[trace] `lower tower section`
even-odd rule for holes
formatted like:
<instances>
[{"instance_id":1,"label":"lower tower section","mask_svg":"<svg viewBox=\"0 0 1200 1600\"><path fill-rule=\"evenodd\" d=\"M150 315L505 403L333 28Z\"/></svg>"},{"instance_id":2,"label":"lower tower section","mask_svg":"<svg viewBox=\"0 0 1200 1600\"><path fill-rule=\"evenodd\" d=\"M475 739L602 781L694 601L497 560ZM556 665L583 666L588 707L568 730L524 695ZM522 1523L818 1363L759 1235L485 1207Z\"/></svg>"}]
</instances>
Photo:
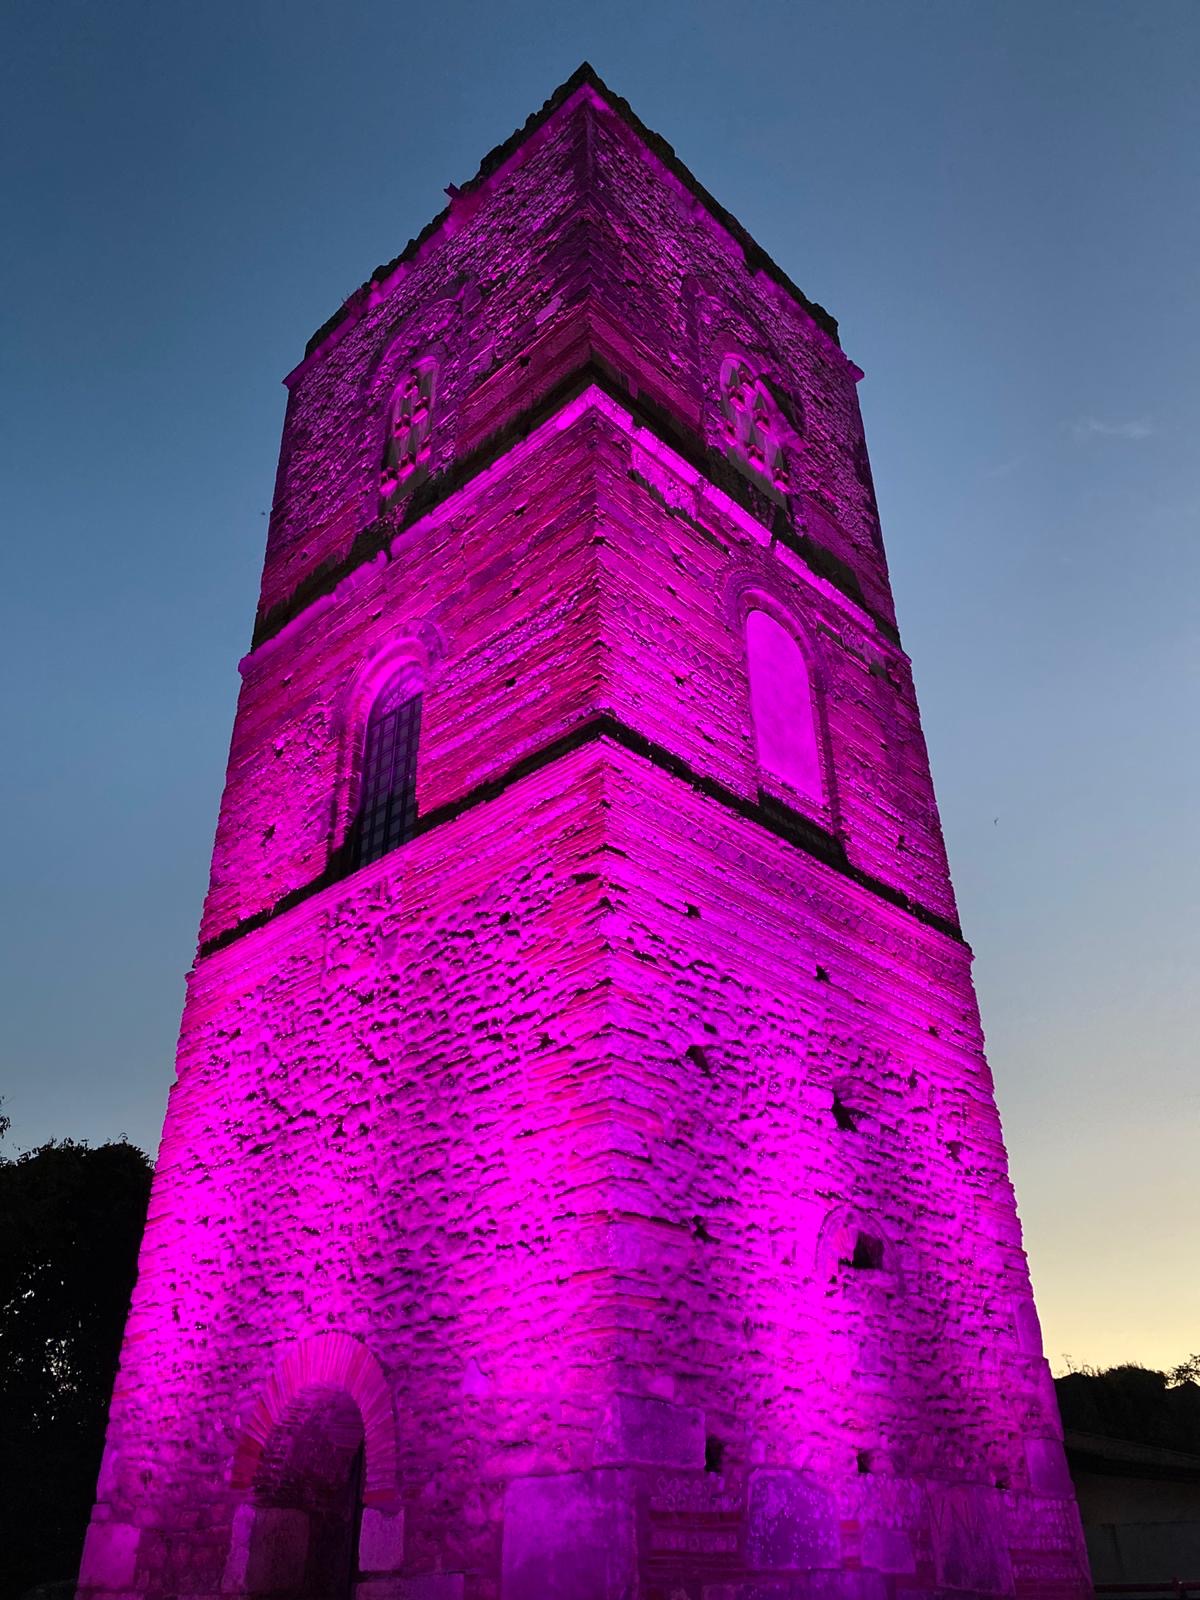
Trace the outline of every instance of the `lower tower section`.
<instances>
[{"instance_id":1,"label":"lower tower section","mask_svg":"<svg viewBox=\"0 0 1200 1600\"><path fill-rule=\"evenodd\" d=\"M181 1061L82 1581L86 1594L356 1596L361 1600L678 1600L827 1596L1084 1594L1086 1571L973 1008L966 948L690 788L649 758L604 734L355 877L353 895L332 890L202 962L192 982Z\"/></svg>"}]
</instances>

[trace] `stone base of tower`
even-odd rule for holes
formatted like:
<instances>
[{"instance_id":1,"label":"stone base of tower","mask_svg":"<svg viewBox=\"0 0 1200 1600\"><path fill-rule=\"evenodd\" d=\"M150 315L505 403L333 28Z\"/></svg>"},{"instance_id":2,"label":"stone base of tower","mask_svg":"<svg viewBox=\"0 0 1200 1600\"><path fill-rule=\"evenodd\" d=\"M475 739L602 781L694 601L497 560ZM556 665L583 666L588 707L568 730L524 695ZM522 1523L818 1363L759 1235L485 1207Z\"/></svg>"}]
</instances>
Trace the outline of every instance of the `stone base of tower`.
<instances>
[{"instance_id":1,"label":"stone base of tower","mask_svg":"<svg viewBox=\"0 0 1200 1600\"><path fill-rule=\"evenodd\" d=\"M578 748L377 866L203 962L191 982L188 1021L109 1432L80 1600L779 1600L1084 1600L1091 1588L1010 1197L989 1178L998 1136L982 1091L963 1107L965 1062L978 1062L964 949L609 740ZM836 1082L873 1121L842 1143L831 1113ZM433 921L416 914L449 873L457 877ZM724 908L751 904L753 939L729 921ZM860 1234L891 1253L854 1265ZM970 1141L970 1161L956 1161L949 1140Z\"/></svg>"},{"instance_id":2,"label":"stone base of tower","mask_svg":"<svg viewBox=\"0 0 1200 1600\"><path fill-rule=\"evenodd\" d=\"M640 1467L610 1468L512 1482L506 1494L500 1600L796 1600L897 1600L937 1595L1083 1598L1091 1594L1076 1512L1070 1500L1045 1500L976 1487L923 1484L903 1479L835 1483L807 1470L763 1466L735 1483L716 1473Z\"/></svg>"},{"instance_id":3,"label":"stone base of tower","mask_svg":"<svg viewBox=\"0 0 1200 1600\"><path fill-rule=\"evenodd\" d=\"M362 1572L340 1593L358 1600L650 1600L890 1600L1011 1596L1019 1600L1084 1600L1092 1594L1072 1505L963 1486L937 1486L897 1480L865 1490L825 1483L804 1469L761 1468L737 1486L714 1474L643 1468L597 1468L589 1471L512 1480L506 1491L499 1572L415 1570L404 1554L403 1517L364 1520ZM138 1555L161 1540L187 1542L188 1530L145 1530L123 1522L94 1523L87 1542L79 1592L81 1600L113 1600L181 1593L205 1600L234 1596L289 1596L328 1600L302 1585L310 1534L302 1511L250 1507L236 1519L218 1575L210 1540L196 1545L193 1585L176 1591L147 1584Z\"/></svg>"},{"instance_id":4,"label":"stone base of tower","mask_svg":"<svg viewBox=\"0 0 1200 1600\"><path fill-rule=\"evenodd\" d=\"M501 1593L505 1600L609 1600L617 1596L685 1597L706 1600L759 1600L760 1596L818 1595L856 1600L886 1594L884 1571L843 1565L838 1507L830 1489L810 1472L768 1467L751 1474L748 1483L734 1485L718 1474L631 1466L515 1481L506 1496ZM897 1563L915 1575L911 1540L903 1530L891 1529L879 1545L893 1571Z\"/></svg>"},{"instance_id":5,"label":"stone base of tower","mask_svg":"<svg viewBox=\"0 0 1200 1600\"><path fill-rule=\"evenodd\" d=\"M442 1551L408 1527L402 1506L362 1508L340 1575L329 1564L330 1531L314 1511L231 1499L191 1517L189 1526L140 1526L105 1515L113 1509L101 1504L88 1536L79 1600L109 1600L186 1595L196 1600L251 1600L577 1600L943 1600L1009 1596L1016 1600L1082 1600L1092 1594L1076 1506L1068 1492L1041 1495L863 1472L844 1477L766 1462L730 1473L707 1465L703 1414L651 1397L617 1395L606 1409L596 1440L595 1465L577 1471L533 1473L479 1486L449 1519L463 1528ZM324 1567L313 1566L322 1541Z\"/></svg>"}]
</instances>

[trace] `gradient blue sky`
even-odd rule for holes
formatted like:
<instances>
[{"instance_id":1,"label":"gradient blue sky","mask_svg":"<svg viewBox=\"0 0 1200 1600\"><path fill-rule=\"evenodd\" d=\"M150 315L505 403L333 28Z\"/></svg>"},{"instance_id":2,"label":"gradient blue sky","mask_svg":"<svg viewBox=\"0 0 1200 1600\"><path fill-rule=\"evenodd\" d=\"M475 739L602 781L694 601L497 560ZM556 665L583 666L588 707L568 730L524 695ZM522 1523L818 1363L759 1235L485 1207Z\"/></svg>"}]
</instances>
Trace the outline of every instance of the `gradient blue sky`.
<instances>
[{"instance_id":1,"label":"gradient blue sky","mask_svg":"<svg viewBox=\"0 0 1200 1600\"><path fill-rule=\"evenodd\" d=\"M9 0L0 9L3 577L0 607L4 838L0 1085L17 1149L53 1136L158 1138L264 540L288 372L313 328L445 203L443 195L587 56L806 290L840 317L845 347L867 371L862 397L904 639L912 658L1052 1362L1174 1361L1199 1347L1196 997L1200 454L1198 267L1200 260L1200 8L1189 0L701 4L466 4Z\"/></svg>"}]
</instances>

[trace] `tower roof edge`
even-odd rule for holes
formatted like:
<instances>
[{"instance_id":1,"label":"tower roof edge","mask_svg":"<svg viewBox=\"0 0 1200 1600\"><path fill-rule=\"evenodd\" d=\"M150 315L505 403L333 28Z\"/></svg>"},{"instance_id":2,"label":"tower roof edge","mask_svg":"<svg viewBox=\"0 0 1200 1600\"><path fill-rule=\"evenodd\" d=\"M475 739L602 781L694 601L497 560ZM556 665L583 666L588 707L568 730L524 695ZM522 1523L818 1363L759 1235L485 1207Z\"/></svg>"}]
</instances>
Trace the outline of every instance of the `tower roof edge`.
<instances>
[{"instance_id":1,"label":"tower roof edge","mask_svg":"<svg viewBox=\"0 0 1200 1600\"><path fill-rule=\"evenodd\" d=\"M702 185L665 138L643 123L628 101L615 92L586 59L515 132L484 155L475 174L461 186L448 185L449 203L390 261L379 266L369 277L308 340L303 360L290 381L327 342L335 343L346 325L352 324L371 301L371 292L416 256L424 244L444 226L458 202L488 180L558 112L585 89L616 115L742 248L749 270L763 272L797 302L839 349L838 321L821 305L809 299L740 222Z\"/></svg>"},{"instance_id":2,"label":"tower roof edge","mask_svg":"<svg viewBox=\"0 0 1200 1600\"><path fill-rule=\"evenodd\" d=\"M627 124L636 135L693 194L701 204L742 247L750 270L761 270L776 281L813 319L840 348L837 319L823 306L808 297L735 216L716 199L679 157L670 142L642 121L629 102L615 92L586 60L547 101L544 111L548 115L583 85L588 86Z\"/></svg>"}]
</instances>

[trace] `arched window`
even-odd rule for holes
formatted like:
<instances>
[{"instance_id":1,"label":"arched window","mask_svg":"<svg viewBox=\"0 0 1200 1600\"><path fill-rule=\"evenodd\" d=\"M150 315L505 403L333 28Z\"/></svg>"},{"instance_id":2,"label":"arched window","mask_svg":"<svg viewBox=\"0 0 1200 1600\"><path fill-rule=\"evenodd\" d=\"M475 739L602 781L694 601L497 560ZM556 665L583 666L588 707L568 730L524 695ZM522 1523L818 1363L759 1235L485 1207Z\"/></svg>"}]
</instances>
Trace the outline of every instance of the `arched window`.
<instances>
[{"instance_id":1,"label":"arched window","mask_svg":"<svg viewBox=\"0 0 1200 1600\"><path fill-rule=\"evenodd\" d=\"M792 635L771 616L760 610L751 610L746 621L746 633L751 705L759 765L762 773L811 801L819 803L824 799L818 725L809 671L803 652Z\"/></svg>"},{"instance_id":2,"label":"arched window","mask_svg":"<svg viewBox=\"0 0 1200 1600\"><path fill-rule=\"evenodd\" d=\"M897 1248L888 1238L879 1223L871 1215L851 1207L842 1207L826 1217L817 1240L816 1267L819 1278L840 1283L845 1290L857 1285L886 1287L897 1293L902 1287L902 1268Z\"/></svg>"},{"instance_id":3,"label":"arched window","mask_svg":"<svg viewBox=\"0 0 1200 1600\"><path fill-rule=\"evenodd\" d=\"M225 1577L227 1586L244 1595L272 1591L282 1600L353 1595L359 1573L363 1515L364 1426L361 1414L348 1393L332 1386L315 1386L295 1399L265 1444L253 1486L253 1499L237 1511Z\"/></svg>"},{"instance_id":4,"label":"arched window","mask_svg":"<svg viewBox=\"0 0 1200 1600\"><path fill-rule=\"evenodd\" d=\"M402 675L387 685L374 702L367 721L362 752L358 806L350 837L350 865L352 869L376 860L413 836L417 817L417 760L422 702L422 692L409 673Z\"/></svg>"}]
</instances>

